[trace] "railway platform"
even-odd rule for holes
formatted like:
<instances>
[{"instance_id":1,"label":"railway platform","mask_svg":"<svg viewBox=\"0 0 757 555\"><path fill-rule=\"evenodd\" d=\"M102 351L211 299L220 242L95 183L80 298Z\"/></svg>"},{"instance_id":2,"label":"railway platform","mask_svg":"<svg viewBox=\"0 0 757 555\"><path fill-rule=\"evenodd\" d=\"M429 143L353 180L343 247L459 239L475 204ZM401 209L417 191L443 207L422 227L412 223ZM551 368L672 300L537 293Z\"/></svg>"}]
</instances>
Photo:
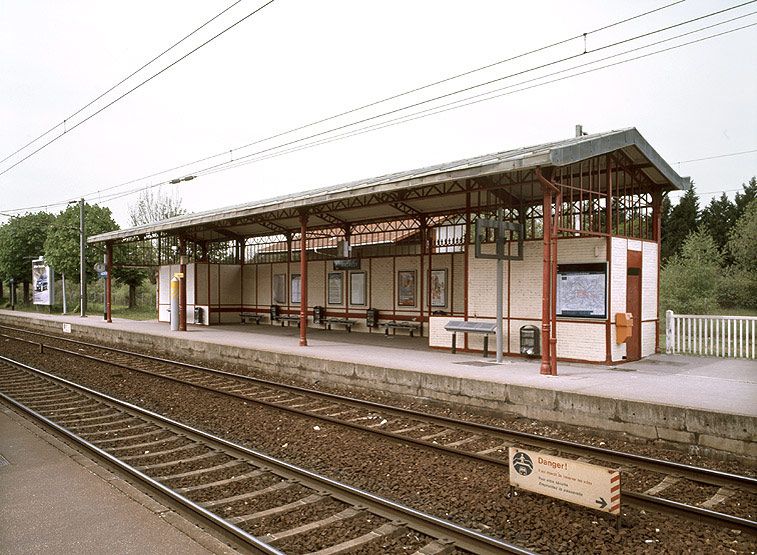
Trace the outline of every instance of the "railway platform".
<instances>
[{"instance_id":1,"label":"railway platform","mask_svg":"<svg viewBox=\"0 0 757 555\"><path fill-rule=\"evenodd\" d=\"M473 353L452 353L429 349L425 337L387 336L383 333L361 334L310 329L308 347L298 347L296 328L265 325L188 326L188 332L171 332L167 323L114 319L110 325L97 316L88 317L32 314L4 310L0 312L0 325L23 324L42 331L61 332L64 324L69 324L72 338L86 341L105 340L128 349L148 349L161 353L192 358L197 364L247 364L283 376L296 372L297 379L365 390L375 389L403 396L451 402L479 409L507 412L541 420L583 426L684 445L691 449L713 450L757 459L757 363L753 360L657 355L639 361L616 366L560 362L558 376L539 375L539 361L510 357L502 365Z\"/></svg>"},{"instance_id":2,"label":"railway platform","mask_svg":"<svg viewBox=\"0 0 757 555\"><path fill-rule=\"evenodd\" d=\"M213 553L233 553L230 548L167 508L6 407L0 403L0 506L0 553L113 553L198 555Z\"/></svg>"}]
</instances>

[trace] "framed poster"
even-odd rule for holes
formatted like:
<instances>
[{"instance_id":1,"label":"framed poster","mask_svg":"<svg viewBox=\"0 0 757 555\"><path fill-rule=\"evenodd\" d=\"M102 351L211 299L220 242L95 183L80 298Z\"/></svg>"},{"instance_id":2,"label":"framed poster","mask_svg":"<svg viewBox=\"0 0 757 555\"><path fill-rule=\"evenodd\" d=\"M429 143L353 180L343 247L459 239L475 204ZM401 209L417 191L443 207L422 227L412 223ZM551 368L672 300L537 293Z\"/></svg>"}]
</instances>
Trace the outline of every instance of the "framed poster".
<instances>
[{"instance_id":1,"label":"framed poster","mask_svg":"<svg viewBox=\"0 0 757 555\"><path fill-rule=\"evenodd\" d=\"M430 278L430 303L431 307L445 307L447 304L447 269L440 269L436 270L432 270Z\"/></svg>"},{"instance_id":2,"label":"framed poster","mask_svg":"<svg viewBox=\"0 0 757 555\"><path fill-rule=\"evenodd\" d=\"M343 302L343 278L344 274L341 272L329 272L328 277L328 304L335 305L341 305Z\"/></svg>"},{"instance_id":3,"label":"framed poster","mask_svg":"<svg viewBox=\"0 0 757 555\"><path fill-rule=\"evenodd\" d=\"M398 271L398 306L416 306L416 270L410 271Z\"/></svg>"},{"instance_id":4,"label":"framed poster","mask_svg":"<svg viewBox=\"0 0 757 555\"><path fill-rule=\"evenodd\" d=\"M272 294L274 304L286 304L286 274L273 274L273 281L272 285L273 289Z\"/></svg>"},{"instance_id":5,"label":"framed poster","mask_svg":"<svg viewBox=\"0 0 757 555\"><path fill-rule=\"evenodd\" d=\"M557 271L557 289L556 308L557 316L575 318L595 318L602 319L607 318L607 263L602 263L587 264L559 264Z\"/></svg>"},{"instance_id":6,"label":"framed poster","mask_svg":"<svg viewBox=\"0 0 757 555\"><path fill-rule=\"evenodd\" d=\"M366 272L350 272L350 305L366 305Z\"/></svg>"},{"instance_id":7,"label":"framed poster","mask_svg":"<svg viewBox=\"0 0 757 555\"><path fill-rule=\"evenodd\" d=\"M291 294L291 303L295 304L301 302L301 278L300 274L291 274L291 289L290 287Z\"/></svg>"}]
</instances>

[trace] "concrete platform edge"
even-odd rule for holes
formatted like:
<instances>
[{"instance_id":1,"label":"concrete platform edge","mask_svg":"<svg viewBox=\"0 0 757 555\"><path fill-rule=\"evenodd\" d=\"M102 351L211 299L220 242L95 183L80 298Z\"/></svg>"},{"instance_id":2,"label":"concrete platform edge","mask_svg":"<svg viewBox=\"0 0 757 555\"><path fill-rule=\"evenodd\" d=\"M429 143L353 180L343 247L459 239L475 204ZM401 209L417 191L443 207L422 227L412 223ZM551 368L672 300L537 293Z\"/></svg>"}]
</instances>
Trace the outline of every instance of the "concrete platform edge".
<instances>
[{"instance_id":1,"label":"concrete platform edge","mask_svg":"<svg viewBox=\"0 0 757 555\"><path fill-rule=\"evenodd\" d=\"M107 339L122 346L156 350L162 353L196 357L198 363L217 366L226 362L247 364L282 376L296 369L298 378L317 380L322 384L372 390L380 383L384 391L404 396L456 403L488 411L512 413L529 418L624 433L649 440L664 442L715 454L730 454L751 459L757 458L757 445L754 441L757 419L751 416L730 414L643 402L623 400L585 394L439 375L349 362L333 361L292 353L283 353L195 340L114 329ZM90 326L84 320L72 330L72 337L90 341L102 338L102 328ZM23 324L40 330L60 333L61 322L25 317ZM0 324L18 324L18 320L0 313Z\"/></svg>"}]
</instances>

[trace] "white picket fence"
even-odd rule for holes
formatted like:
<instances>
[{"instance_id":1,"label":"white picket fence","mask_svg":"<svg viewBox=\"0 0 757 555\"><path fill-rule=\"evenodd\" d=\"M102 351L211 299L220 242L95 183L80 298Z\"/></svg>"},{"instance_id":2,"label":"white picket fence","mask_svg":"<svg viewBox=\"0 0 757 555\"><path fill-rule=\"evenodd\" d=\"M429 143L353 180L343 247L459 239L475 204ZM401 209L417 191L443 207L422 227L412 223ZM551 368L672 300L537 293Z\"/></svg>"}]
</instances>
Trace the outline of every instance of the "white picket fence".
<instances>
[{"instance_id":1,"label":"white picket fence","mask_svg":"<svg viewBox=\"0 0 757 555\"><path fill-rule=\"evenodd\" d=\"M666 313L666 354L686 354L732 358L756 358L757 354L757 317L748 316L690 315L676 314L669 310Z\"/></svg>"}]
</instances>

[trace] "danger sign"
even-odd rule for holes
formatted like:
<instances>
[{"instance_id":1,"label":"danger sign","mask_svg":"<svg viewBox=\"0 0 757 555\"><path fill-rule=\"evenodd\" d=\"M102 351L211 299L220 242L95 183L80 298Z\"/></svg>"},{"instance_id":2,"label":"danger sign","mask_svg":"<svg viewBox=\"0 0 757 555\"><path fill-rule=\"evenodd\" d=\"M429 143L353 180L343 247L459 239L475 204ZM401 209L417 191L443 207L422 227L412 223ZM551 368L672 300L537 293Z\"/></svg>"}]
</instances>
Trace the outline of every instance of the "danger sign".
<instances>
[{"instance_id":1,"label":"danger sign","mask_svg":"<svg viewBox=\"0 0 757 555\"><path fill-rule=\"evenodd\" d=\"M616 515L620 513L621 498L620 489L621 483L619 470L612 469L536 452L510 447L509 451L510 467L510 484L520 488Z\"/></svg>"}]
</instances>

